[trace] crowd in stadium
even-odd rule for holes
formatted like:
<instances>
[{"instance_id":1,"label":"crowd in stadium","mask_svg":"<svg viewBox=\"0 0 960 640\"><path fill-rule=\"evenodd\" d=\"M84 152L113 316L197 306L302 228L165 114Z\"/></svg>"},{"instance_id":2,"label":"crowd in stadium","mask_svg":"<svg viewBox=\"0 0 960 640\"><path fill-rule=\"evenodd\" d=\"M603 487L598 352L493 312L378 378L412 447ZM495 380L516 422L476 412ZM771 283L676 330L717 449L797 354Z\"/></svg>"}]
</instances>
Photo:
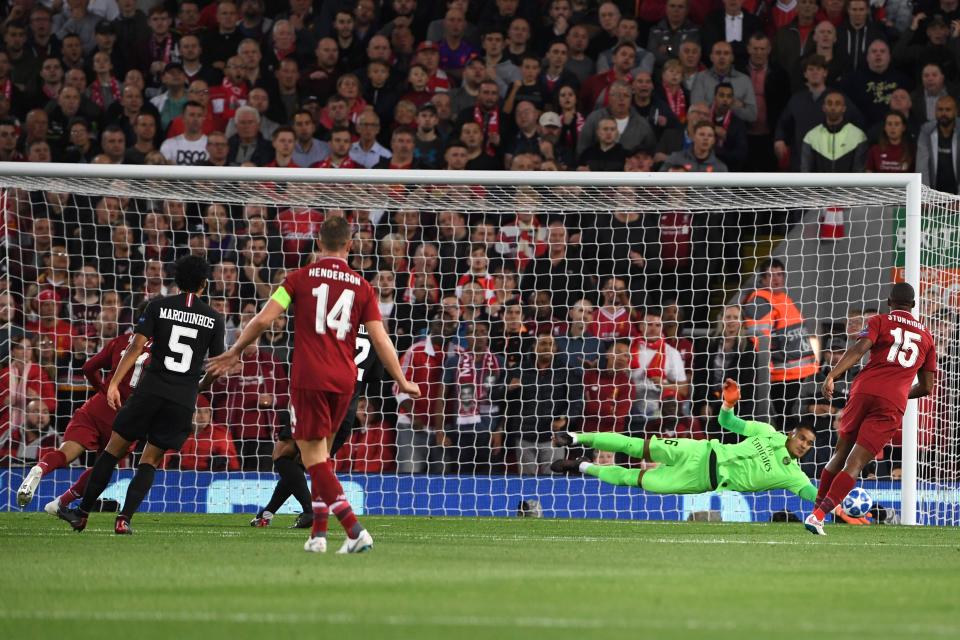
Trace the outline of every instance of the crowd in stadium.
<instances>
[{"instance_id":1,"label":"crowd in stadium","mask_svg":"<svg viewBox=\"0 0 960 640\"><path fill-rule=\"evenodd\" d=\"M957 0L822 0L639 0L635 3L574 0L392 0L160 2L129 0L11 0L4 4L0 88L0 161L337 168L646 171L921 171L928 186L957 194L960 158L953 91L960 57L960 5ZM128 328L140 300L172 291L168 265L185 252L203 254L213 263L209 299L230 318L228 343L289 271L308 260L324 215L348 215L356 228L352 266L374 284L408 374L428 390L420 401L398 403L387 384L368 394L358 414L361 427L340 458L343 471L545 471L553 457L550 432L567 427L701 437L720 433L714 423L723 371L739 371L748 413L756 347L745 334L766 318L755 298L724 309L710 338L697 345L680 333L684 314L701 307L710 284L696 259L720 258L719 279L739 274L737 224L692 225L689 212L645 217L641 212L549 219L516 206L516 215L468 218L458 211L339 211L86 197L39 191L22 195L4 227L9 258L0 321L13 329L2 344L0 455L26 463L57 442L58 432L91 390L81 366L107 340ZM268 469L270 444L285 416L292 329L282 319L197 412L197 437L172 464L183 468ZM793 402L780 411L819 421L827 444L838 407L816 398L817 361L802 358L776 382ZM847 344L843 328L836 335L803 337L824 363ZM846 329L852 336L867 310L854 309ZM698 254L698 241L709 238L718 255ZM784 265L772 264L764 277L782 280ZM665 291L653 300L636 292Z\"/></svg>"}]
</instances>

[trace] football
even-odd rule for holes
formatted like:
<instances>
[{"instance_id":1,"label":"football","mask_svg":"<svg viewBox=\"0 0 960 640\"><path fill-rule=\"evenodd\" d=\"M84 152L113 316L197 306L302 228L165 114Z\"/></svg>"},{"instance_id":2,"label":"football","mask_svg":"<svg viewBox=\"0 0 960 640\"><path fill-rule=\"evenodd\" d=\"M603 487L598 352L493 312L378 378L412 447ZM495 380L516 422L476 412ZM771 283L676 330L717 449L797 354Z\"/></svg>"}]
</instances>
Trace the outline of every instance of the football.
<instances>
[{"instance_id":1,"label":"football","mask_svg":"<svg viewBox=\"0 0 960 640\"><path fill-rule=\"evenodd\" d=\"M862 488L856 487L847 494L842 503L842 507L845 513L852 517L863 517L871 508L873 504L872 497Z\"/></svg>"}]
</instances>

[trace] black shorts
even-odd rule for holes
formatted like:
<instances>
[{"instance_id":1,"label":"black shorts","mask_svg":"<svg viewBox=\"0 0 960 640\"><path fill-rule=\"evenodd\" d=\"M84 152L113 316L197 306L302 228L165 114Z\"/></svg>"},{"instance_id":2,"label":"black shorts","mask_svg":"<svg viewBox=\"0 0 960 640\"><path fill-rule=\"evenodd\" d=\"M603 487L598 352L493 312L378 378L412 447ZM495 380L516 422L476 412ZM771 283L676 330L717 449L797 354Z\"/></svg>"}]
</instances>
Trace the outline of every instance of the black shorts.
<instances>
[{"instance_id":1,"label":"black shorts","mask_svg":"<svg viewBox=\"0 0 960 640\"><path fill-rule=\"evenodd\" d=\"M194 408L174 403L163 397L141 392L134 392L119 410L114 421L113 431L128 441L143 440L161 449L179 451L193 430Z\"/></svg>"},{"instance_id":2,"label":"black shorts","mask_svg":"<svg viewBox=\"0 0 960 640\"><path fill-rule=\"evenodd\" d=\"M331 446L330 455L335 454L349 438L355 427L357 406L360 395L359 389L353 396L343 420L340 425ZM293 440L292 427L288 418L278 433L277 441Z\"/></svg>"}]
</instances>

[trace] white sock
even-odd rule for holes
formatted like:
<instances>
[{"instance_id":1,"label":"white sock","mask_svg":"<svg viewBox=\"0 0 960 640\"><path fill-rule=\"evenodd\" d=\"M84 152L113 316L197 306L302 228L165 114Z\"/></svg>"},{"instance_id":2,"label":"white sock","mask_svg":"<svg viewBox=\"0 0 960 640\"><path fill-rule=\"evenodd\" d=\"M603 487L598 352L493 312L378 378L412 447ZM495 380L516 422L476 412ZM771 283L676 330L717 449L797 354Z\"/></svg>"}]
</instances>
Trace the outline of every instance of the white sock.
<instances>
[{"instance_id":1,"label":"white sock","mask_svg":"<svg viewBox=\"0 0 960 640\"><path fill-rule=\"evenodd\" d=\"M579 468L580 473L586 473L587 469L588 469L595 464L587 461L584 461L580 463Z\"/></svg>"}]
</instances>

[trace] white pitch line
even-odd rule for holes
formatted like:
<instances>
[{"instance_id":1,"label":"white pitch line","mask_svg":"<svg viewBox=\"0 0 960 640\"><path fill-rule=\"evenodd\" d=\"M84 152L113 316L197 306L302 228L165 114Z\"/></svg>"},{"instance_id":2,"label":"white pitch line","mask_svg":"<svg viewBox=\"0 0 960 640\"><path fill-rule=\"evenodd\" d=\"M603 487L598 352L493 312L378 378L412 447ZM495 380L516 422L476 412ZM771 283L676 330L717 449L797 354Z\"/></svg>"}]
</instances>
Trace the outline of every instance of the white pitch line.
<instances>
[{"instance_id":1,"label":"white pitch line","mask_svg":"<svg viewBox=\"0 0 960 640\"><path fill-rule=\"evenodd\" d=\"M0 610L0 620L115 622L270 624L302 625L307 624L366 625L393 627L452 627L558 629L618 629L635 631L639 629L666 630L729 631L783 633L786 623L756 621L749 625L719 621L714 618L698 619L688 617L683 620L654 619L647 617L638 620L523 616L512 617L496 616L426 616L391 614L312 613L234 612L184 611L72 611ZM955 637L960 634L960 627L953 625L938 625L919 623L884 623L884 633L912 635L923 634L944 637ZM864 628L859 624L847 625L818 621L798 621L786 625L790 630L835 634L861 634Z\"/></svg>"},{"instance_id":2,"label":"white pitch line","mask_svg":"<svg viewBox=\"0 0 960 640\"><path fill-rule=\"evenodd\" d=\"M394 539L421 540L472 540L495 543L516 541L520 542L629 543L706 545L728 545L809 546L914 548L960 548L960 543L923 543L864 541L860 540L834 541L811 537L803 531L799 531L797 540L767 540L752 538L699 538L697 533L682 537L647 537L640 531L636 535L600 536L514 534L456 533L438 531L434 533L410 532L393 530L377 536L379 541ZM257 533L246 534L234 529L218 530L214 528L154 528L148 523L137 533L143 535L188 535L193 536L254 539ZM41 532L34 531L31 536L56 537L78 536L75 532L65 528L61 530L52 530ZM21 538L24 532L16 527L0 526L0 538ZM106 528L92 528L87 531L95 535L113 530ZM299 537L294 530L280 532L282 538Z\"/></svg>"}]
</instances>

